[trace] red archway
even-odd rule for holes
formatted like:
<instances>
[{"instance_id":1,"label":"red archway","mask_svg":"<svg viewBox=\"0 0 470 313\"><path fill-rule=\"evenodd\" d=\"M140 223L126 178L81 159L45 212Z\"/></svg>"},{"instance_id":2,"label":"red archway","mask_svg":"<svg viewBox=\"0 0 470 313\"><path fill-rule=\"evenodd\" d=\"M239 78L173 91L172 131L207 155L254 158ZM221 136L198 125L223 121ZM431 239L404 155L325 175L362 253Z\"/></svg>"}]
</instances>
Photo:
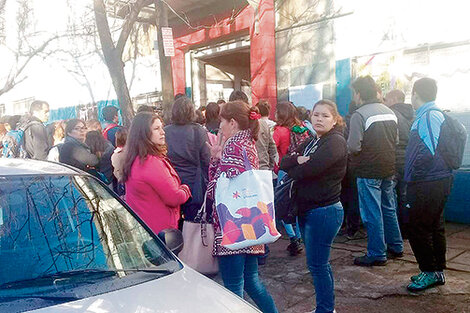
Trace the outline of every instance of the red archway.
<instances>
[{"instance_id":1,"label":"red archway","mask_svg":"<svg viewBox=\"0 0 470 313\"><path fill-rule=\"evenodd\" d=\"M184 53L192 46L204 44L230 35L232 36L238 33L249 32L250 38L250 63L252 98L252 103L256 103L261 99L266 99L271 105L274 113L277 100L276 64L275 57L275 25L274 0L260 0L258 8L256 13L252 6L248 5L233 19L229 17L224 19L218 23L217 27L203 28L193 31L187 28L183 29L175 29L175 56L171 59L172 65L174 93L185 93L185 62Z\"/></svg>"}]
</instances>

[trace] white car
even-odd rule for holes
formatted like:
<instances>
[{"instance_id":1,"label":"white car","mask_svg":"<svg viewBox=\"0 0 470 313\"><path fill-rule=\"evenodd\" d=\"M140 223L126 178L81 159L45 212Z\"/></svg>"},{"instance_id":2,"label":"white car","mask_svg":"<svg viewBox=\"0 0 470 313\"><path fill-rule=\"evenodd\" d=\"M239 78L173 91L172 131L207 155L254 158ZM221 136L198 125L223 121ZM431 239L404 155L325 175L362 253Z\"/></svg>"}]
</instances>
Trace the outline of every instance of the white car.
<instances>
[{"instance_id":1,"label":"white car","mask_svg":"<svg viewBox=\"0 0 470 313\"><path fill-rule=\"evenodd\" d=\"M184 265L146 225L134 214L130 208L94 177L71 167L49 162L15 159L0 159L0 312L62 312L127 313L131 312L148 313L186 313L261 312L251 305L211 280ZM181 249L182 241L180 232L168 231L161 234L169 248L176 252Z\"/></svg>"}]
</instances>

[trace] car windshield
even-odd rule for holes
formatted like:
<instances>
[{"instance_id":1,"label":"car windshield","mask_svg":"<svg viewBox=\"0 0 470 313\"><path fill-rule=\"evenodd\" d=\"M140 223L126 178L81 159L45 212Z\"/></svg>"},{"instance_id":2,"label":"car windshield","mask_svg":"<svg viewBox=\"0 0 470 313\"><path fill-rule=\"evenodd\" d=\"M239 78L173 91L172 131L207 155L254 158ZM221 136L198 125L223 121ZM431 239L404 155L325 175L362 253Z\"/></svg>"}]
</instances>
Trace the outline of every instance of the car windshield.
<instances>
[{"instance_id":1,"label":"car windshield","mask_svg":"<svg viewBox=\"0 0 470 313\"><path fill-rule=\"evenodd\" d=\"M80 295L80 291L70 296L71 288L85 283L89 284L102 283L109 279L113 280L112 287L117 289L169 274L181 268L181 264L171 255L161 242L153 237L119 200L94 178L84 175L58 176L24 176L4 177L0 176L0 302L10 298L41 297L45 300L80 298L91 295ZM108 286L100 292L110 291ZM67 290L65 294L57 294L62 290ZM100 289L94 288L99 295Z\"/></svg>"}]
</instances>

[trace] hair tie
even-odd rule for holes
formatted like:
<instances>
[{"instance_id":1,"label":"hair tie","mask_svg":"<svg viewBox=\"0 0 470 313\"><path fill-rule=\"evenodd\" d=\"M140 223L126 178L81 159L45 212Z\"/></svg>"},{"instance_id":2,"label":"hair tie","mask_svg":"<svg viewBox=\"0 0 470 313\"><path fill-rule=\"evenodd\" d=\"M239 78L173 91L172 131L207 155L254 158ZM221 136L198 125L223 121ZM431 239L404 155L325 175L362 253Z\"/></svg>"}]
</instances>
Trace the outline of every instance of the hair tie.
<instances>
[{"instance_id":1,"label":"hair tie","mask_svg":"<svg viewBox=\"0 0 470 313\"><path fill-rule=\"evenodd\" d=\"M251 111L249 117L250 120L257 120L261 118L261 114L260 114L255 111Z\"/></svg>"}]
</instances>

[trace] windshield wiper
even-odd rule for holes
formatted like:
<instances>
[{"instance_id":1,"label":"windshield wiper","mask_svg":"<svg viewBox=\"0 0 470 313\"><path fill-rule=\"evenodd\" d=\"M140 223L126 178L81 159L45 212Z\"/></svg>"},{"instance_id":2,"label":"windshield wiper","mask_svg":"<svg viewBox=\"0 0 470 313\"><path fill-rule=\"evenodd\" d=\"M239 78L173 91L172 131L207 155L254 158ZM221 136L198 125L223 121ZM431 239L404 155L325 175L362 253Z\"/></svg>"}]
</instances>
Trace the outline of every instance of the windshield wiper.
<instances>
[{"instance_id":1,"label":"windshield wiper","mask_svg":"<svg viewBox=\"0 0 470 313\"><path fill-rule=\"evenodd\" d=\"M44 295L32 294L16 295L4 296L0 296L0 302L8 300L9 301L11 301L21 299L28 299L32 298L45 300L48 301L57 301L66 302L75 301L81 299L81 298L74 294L72 294L66 293L68 294L60 295Z\"/></svg>"},{"instance_id":2,"label":"windshield wiper","mask_svg":"<svg viewBox=\"0 0 470 313\"><path fill-rule=\"evenodd\" d=\"M161 269L143 268L144 269L136 268L129 268L127 269L117 269L114 271L125 272L143 272L150 273L167 274L171 274L175 272L174 270L165 269Z\"/></svg>"},{"instance_id":3,"label":"windshield wiper","mask_svg":"<svg viewBox=\"0 0 470 313\"><path fill-rule=\"evenodd\" d=\"M92 276L97 276L93 278L102 278L108 276L115 276L119 272L135 272L156 273L166 275L174 273L174 271L167 269L145 268L141 269L137 268L131 268L127 269L87 269L67 271L59 272L36 277L34 278L10 282L0 285L0 290L14 288L24 288L42 285L54 285L62 281L74 278L82 278L86 277L88 279ZM91 281L85 280L81 283L88 283Z\"/></svg>"},{"instance_id":4,"label":"windshield wiper","mask_svg":"<svg viewBox=\"0 0 470 313\"><path fill-rule=\"evenodd\" d=\"M50 285L60 281L64 279L75 277L92 276L99 276L99 277L116 275L116 271L100 269L85 269L83 270L78 270L58 272L44 275L33 278L9 282L0 285L0 289L20 288L24 288L41 285Z\"/></svg>"}]
</instances>

